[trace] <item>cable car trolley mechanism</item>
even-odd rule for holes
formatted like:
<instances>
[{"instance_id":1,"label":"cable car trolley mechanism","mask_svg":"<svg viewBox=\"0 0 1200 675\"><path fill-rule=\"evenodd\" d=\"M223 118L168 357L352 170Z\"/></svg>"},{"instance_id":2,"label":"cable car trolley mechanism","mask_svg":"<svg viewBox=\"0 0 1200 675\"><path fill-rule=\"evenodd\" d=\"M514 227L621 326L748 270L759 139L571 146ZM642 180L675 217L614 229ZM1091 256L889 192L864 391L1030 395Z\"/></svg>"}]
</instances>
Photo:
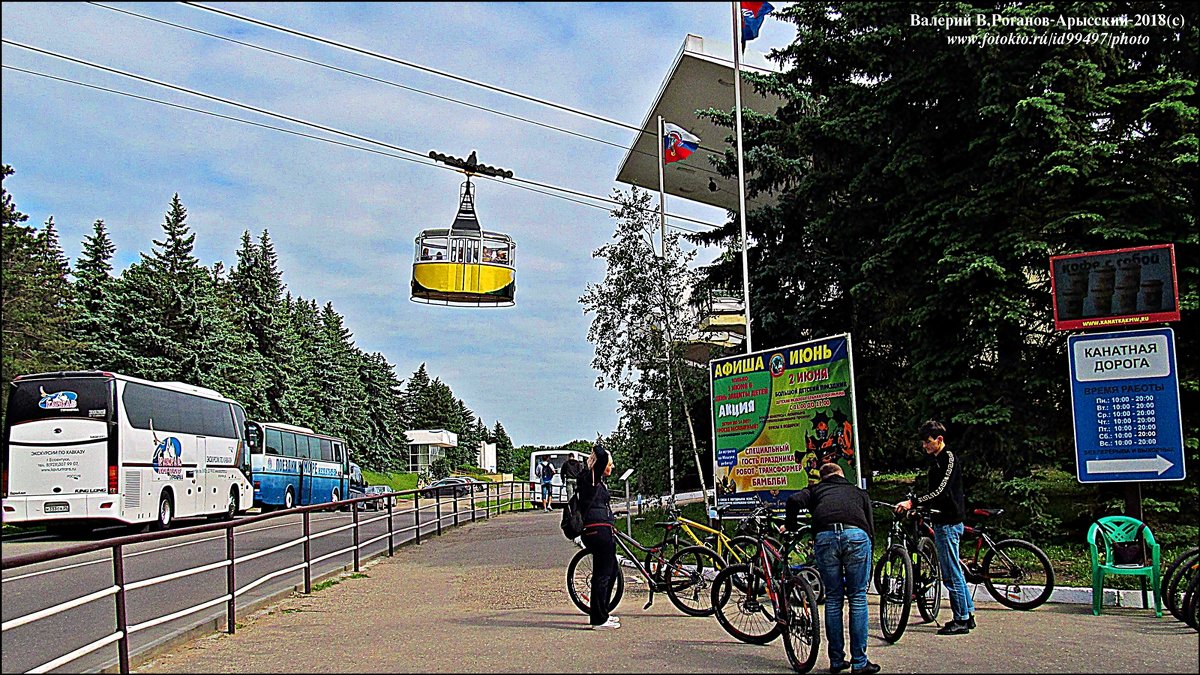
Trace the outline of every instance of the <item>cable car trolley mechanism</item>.
<instances>
[{"instance_id":1,"label":"cable car trolley mechanism","mask_svg":"<svg viewBox=\"0 0 1200 675\"><path fill-rule=\"evenodd\" d=\"M418 303L473 307L506 307L515 305L515 242L507 234L482 230L475 212L472 176L477 174L511 179L513 172L478 163L474 150L466 160L431 151L429 157L458 169L468 177L461 187L459 209L450 228L425 229L416 237L410 299Z\"/></svg>"}]
</instances>

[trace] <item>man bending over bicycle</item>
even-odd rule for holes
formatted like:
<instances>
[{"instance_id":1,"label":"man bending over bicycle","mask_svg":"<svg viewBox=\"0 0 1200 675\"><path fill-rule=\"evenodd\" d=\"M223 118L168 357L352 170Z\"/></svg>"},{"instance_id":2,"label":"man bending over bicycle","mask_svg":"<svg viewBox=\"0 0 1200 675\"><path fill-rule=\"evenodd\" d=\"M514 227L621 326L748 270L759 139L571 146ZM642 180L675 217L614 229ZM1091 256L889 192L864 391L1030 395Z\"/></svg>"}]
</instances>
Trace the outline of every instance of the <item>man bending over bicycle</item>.
<instances>
[{"instance_id":1,"label":"man bending over bicycle","mask_svg":"<svg viewBox=\"0 0 1200 675\"><path fill-rule=\"evenodd\" d=\"M902 513L912 508L915 503L938 510L930 518L934 532L939 565L943 581L949 590L949 596L954 618L937 632L941 635L964 634L975 628L975 607L959 562L959 547L964 528L965 503L962 482L962 463L960 457L946 448L944 440L945 428L940 422L929 420L922 425L919 431L922 446L933 462L929 475L929 493L896 504L896 513Z\"/></svg>"},{"instance_id":2,"label":"man bending over bicycle","mask_svg":"<svg viewBox=\"0 0 1200 675\"><path fill-rule=\"evenodd\" d=\"M824 614L831 672L837 673L849 667L852 673L877 673L881 668L867 659L868 612L867 593L871 569L874 528L871 500L865 491L847 481L840 466L834 463L826 463L819 468L820 482L807 487L789 497L786 506L786 529L790 532L797 532L799 510L808 509L812 515L812 526L815 534L814 552L826 595ZM846 662L842 610L844 595L848 600L850 611L850 630L851 662Z\"/></svg>"}]
</instances>

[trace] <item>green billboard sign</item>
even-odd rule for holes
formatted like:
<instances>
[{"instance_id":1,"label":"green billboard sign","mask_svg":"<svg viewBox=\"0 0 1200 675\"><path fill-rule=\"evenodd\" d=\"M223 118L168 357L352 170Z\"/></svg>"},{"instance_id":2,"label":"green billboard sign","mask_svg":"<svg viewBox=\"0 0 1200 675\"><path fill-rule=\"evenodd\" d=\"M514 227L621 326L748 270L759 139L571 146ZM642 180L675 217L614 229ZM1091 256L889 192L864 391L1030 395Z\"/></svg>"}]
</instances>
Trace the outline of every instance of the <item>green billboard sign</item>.
<instances>
[{"instance_id":1,"label":"green billboard sign","mask_svg":"<svg viewBox=\"0 0 1200 675\"><path fill-rule=\"evenodd\" d=\"M838 462L850 482L861 485L851 355L851 340L848 334L713 361L709 363L715 464L714 471L718 505L729 506L726 516L744 516L763 504L782 510L788 496L818 480L818 468L826 462Z\"/></svg>"}]
</instances>

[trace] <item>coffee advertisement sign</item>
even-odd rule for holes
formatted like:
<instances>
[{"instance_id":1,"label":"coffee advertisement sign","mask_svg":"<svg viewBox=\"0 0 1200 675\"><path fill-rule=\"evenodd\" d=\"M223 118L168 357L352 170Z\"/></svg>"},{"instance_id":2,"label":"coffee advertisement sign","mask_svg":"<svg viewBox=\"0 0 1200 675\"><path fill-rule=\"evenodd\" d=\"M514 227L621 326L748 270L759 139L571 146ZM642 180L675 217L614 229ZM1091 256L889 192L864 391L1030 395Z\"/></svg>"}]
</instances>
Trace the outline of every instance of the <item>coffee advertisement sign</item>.
<instances>
[{"instance_id":1,"label":"coffee advertisement sign","mask_svg":"<svg viewBox=\"0 0 1200 675\"><path fill-rule=\"evenodd\" d=\"M1142 325L1180 320L1173 244L1160 245L1056 256L1050 258L1055 330L1076 330L1093 328Z\"/></svg>"}]
</instances>

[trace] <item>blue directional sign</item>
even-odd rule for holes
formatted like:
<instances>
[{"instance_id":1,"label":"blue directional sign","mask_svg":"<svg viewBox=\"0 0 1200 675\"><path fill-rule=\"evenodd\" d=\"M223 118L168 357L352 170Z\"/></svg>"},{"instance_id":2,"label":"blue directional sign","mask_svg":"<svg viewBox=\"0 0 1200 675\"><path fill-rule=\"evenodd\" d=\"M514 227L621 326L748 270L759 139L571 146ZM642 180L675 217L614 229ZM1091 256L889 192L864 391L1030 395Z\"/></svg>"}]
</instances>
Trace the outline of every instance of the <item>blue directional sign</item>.
<instances>
[{"instance_id":1,"label":"blue directional sign","mask_svg":"<svg viewBox=\"0 0 1200 675\"><path fill-rule=\"evenodd\" d=\"M1068 340L1078 479L1082 483L1182 480L1186 477L1174 337L1171 328L1071 336Z\"/></svg>"}]
</instances>

